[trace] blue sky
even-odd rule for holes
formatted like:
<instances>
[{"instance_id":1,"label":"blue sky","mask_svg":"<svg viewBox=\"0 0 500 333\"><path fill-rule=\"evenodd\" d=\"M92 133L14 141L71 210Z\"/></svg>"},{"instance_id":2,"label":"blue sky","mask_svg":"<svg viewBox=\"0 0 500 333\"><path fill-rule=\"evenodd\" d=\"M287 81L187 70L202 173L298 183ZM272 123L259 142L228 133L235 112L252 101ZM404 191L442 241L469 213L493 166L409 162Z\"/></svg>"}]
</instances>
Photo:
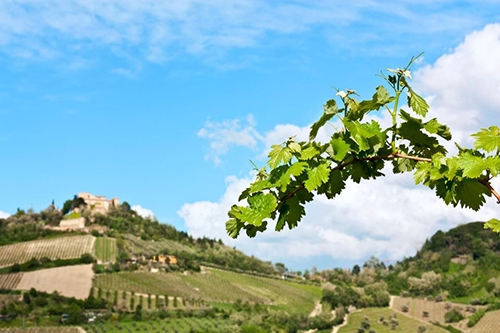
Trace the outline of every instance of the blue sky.
<instances>
[{"instance_id":1,"label":"blue sky","mask_svg":"<svg viewBox=\"0 0 500 333\"><path fill-rule=\"evenodd\" d=\"M411 57L425 50L424 58L414 67L415 84L430 101L433 114L451 123L457 141L468 144L468 135L483 126L499 124L500 96L500 4L496 1L230 1L194 1L78 0L55 1L16 0L0 2L0 215L14 214L17 208L42 210L54 199L57 206L81 191L128 201L143 212L152 211L159 221L170 223L197 236L221 237L225 242L264 259L284 262L292 268L352 266L374 255L393 261L414 253L420 244L437 229L446 229L471 220L491 218L496 208L492 200L479 214L446 207L429 191L411 186L411 178L389 178L382 182L356 186L335 204L320 200L309 207L307 218L297 230L248 239L229 240L224 233L225 212L251 178L251 160L263 166L267 147L291 135L305 135L308 126L321 115L323 102L335 96L334 87L355 89L366 98L381 81L374 75L384 68L403 67ZM388 204L400 206L400 213L387 213ZM366 191L388 194L366 197ZM359 197L363 196L363 210L359 210ZM432 207L422 215L421 206Z\"/></svg>"}]
</instances>

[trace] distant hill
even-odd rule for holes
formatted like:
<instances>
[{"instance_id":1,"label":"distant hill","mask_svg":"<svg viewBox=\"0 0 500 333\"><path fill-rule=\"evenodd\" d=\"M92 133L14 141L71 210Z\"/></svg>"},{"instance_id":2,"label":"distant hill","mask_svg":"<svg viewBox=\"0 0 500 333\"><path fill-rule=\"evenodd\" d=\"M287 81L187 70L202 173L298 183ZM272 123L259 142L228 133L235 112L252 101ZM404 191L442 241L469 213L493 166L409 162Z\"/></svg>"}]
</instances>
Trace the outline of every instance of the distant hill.
<instances>
[{"instance_id":1,"label":"distant hill","mask_svg":"<svg viewBox=\"0 0 500 333\"><path fill-rule=\"evenodd\" d=\"M500 295L500 234L496 233L489 229L484 229L482 222L471 222L457 227L445 232L439 231L427 240L415 256L403 260L395 265L386 278L387 283L392 294L408 293L414 296L438 297L444 299L450 299L461 302L488 303L495 302Z\"/></svg>"}]
</instances>

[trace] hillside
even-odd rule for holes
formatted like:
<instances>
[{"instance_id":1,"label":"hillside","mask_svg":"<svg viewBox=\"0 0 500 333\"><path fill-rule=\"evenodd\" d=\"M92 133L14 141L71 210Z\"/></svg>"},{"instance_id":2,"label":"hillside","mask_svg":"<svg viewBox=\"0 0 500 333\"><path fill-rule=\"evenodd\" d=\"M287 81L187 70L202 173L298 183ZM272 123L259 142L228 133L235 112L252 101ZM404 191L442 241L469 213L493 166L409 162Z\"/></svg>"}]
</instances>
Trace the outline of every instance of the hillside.
<instances>
[{"instance_id":1,"label":"hillside","mask_svg":"<svg viewBox=\"0 0 500 333\"><path fill-rule=\"evenodd\" d=\"M463 302L471 302L483 304L495 301L500 294L500 235L488 229L483 229L483 222L474 222L461 225L446 232L438 231L429 239L425 243L415 256L405 259L394 266L386 280L392 293L397 294L404 292L414 296L421 296L447 298L454 301Z\"/></svg>"},{"instance_id":2,"label":"hillside","mask_svg":"<svg viewBox=\"0 0 500 333\"><path fill-rule=\"evenodd\" d=\"M321 287L311 284L283 281L276 274L272 264L247 255L214 239L193 237L169 225L139 216L125 203L105 215L78 213L69 213L66 218L85 216L85 229L63 231L57 224L65 217L52 206L39 213L19 210L16 214L0 221L0 297L0 329L18 327L22 325L56 326L97 321L103 326L111 322L140 322L145 318L159 327L176 327L174 331L205 332L234 332L235 327L256 318L266 318L265 331L272 331L274 327L305 327L309 325L307 316L321 296ZM174 316L188 318L178 321L165 319ZM88 326L87 331L95 331L95 326Z\"/></svg>"}]
</instances>

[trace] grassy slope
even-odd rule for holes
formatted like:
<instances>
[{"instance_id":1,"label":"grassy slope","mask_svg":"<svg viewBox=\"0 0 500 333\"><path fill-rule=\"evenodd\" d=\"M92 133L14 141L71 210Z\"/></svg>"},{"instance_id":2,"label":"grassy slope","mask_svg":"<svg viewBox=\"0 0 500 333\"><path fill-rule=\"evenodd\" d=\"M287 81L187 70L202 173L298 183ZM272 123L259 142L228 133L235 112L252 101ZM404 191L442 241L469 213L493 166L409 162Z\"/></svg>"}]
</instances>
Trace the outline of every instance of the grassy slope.
<instances>
[{"instance_id":1,"label":"grassy slope","mask_svg":"<svg viewBox=\"0 0 500 333\"><path fill-rule=\"evenodd\" d=\"M357 332L357 328L361 327L361 323L364 319L364 317L368 317L372 328L378 333L384 333L403 332L407 333L414 332L418 332L418 327L422 325L427 327L426 333L447 333L447 331L441 328L411 318L400 314L397 315L397 319L399 320L399 324L395 330L392 330L390 324L387 327L377 321L382 316L390 322L389 317L396 313L392 310L387 308L368 308L350 314L349 316L347 325L339 329L338 333L346 333Z\"/></svg>"},{"instance_id":2,"label":"grassy slope","mask_svg":"<svg viewBox=\"0 0 500 333\"><path fill-rule=\"evenodd\" d=\"M179 273L151 273L141 272L97 275L94 280L94 286L106 290L134 291L138 293L175 296L187 299L201 299L214 302L233 302L239 299L244 302L256 302L273 305L278 308L292 312L308 313L314 307L314 303L321 297L321 288L314 286L302 285L294 283L266 278L213 269L208 269L206 274L199 273L186 275Z\"/></svg>"}]
</instances>

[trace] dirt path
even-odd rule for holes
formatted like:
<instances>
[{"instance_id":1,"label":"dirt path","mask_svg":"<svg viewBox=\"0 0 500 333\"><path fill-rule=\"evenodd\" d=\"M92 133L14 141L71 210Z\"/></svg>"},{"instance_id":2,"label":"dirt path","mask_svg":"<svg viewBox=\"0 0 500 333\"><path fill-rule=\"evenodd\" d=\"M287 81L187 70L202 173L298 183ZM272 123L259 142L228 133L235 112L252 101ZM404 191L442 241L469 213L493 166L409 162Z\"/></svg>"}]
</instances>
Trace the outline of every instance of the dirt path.
<instances>
[{"instance_id":1,"label":"dirt path","mask_svg":"<svg viewBox=\"0 0 500 333\"><path fill-rule=\"evenodd\" d=\"M337 326L334 326L332 330L332 333L337 333L340 328L347 325L348 323L348 315L347 313L344 317L344 319L343 323Z\"/></svg>"},{"instance_id":2,"label":"dirt path","mask_svg":"<svg viewBox=\"0 0 500 333\"><path fill-rule=\"evenodd\" d=\"M389 307L391 309L393 309L394 301L396 297L397 296L392 296L391 294L390 298Z\"/></svg>"},{"instance_id":3,"label":"dirt path","mask_svg":"<svg viewBox=\"0 0 500 333\"><path fill-rule=\"evenodd\" d=\"M318 301L316 303L314 308L309 315L308 318L312 318L315 317L321 313L322 309L322 304Z\"/></svg>"}]
</instances>

